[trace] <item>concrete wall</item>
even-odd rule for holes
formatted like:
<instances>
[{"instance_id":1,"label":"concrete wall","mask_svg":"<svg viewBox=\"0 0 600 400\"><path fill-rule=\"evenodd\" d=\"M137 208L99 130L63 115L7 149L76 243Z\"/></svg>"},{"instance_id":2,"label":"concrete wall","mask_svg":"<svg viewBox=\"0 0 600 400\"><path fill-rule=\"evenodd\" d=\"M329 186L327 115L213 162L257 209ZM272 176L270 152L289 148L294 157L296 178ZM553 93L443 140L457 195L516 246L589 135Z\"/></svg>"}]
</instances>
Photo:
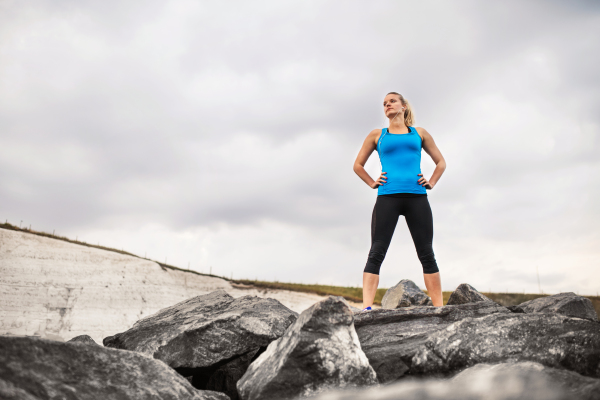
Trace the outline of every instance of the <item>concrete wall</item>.
<instances>
[{"instance_id":1,"label":"concrete wall","mask_svg":"<svg viewBox=\"0 0 600 400\"><path fill-rule=\"evenodd\" d=\"M198 275L191 273L166 269L151 261L26 233L0 229L0 335L24 335L66 340L78 335L87 334L100 343L104 337L129 329L138 320L166 307L192 297L222 288L235 297L250 295L275 298L296 312L300 312L324 297L315 295L288 291L246 289L235 287L223 279Z\"/></svg>"}]
</instances>

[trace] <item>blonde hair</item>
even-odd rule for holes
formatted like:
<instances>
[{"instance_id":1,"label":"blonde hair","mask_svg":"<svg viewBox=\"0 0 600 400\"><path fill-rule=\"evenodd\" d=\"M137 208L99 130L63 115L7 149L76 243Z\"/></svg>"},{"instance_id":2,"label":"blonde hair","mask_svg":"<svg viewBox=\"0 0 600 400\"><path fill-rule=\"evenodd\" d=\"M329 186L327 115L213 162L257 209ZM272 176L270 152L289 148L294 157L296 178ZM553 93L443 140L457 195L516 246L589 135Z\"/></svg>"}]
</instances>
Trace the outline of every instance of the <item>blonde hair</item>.
<instances>
[{"instance_id":1,"label":"blonde hair","mask_svg":"<svg viewBox=\"0 0 600 400\"><path fill-rule=\"evenodd\" d=\"M415 118L414 113L410 104L402 95L396 92L390 92L386 95L393 94L398 95L400 100L402 104L405 108L404 117L404 122L407 127L414 126L415 120Z\"/></svg>"}]
</instances>

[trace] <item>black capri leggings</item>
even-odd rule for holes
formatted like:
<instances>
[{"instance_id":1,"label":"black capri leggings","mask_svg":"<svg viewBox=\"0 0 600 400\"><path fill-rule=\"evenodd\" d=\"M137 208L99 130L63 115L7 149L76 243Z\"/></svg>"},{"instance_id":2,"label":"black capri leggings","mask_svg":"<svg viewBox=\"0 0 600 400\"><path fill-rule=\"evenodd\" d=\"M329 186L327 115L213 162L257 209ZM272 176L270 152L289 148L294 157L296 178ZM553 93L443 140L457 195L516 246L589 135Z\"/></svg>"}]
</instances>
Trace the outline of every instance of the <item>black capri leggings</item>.
<instances>
[{"instance_id":1,"label":"black capri leggings","mask_svg":"<svg viewBox=\"0 0 600 400\"><path fill-rule=\"evenodd\" d=\"M417 253L425 274L430 274L439 272L432 247L433 229L432 211L426 195L415 195L407 198L405 193L395 195L378 195L373 211L371 229L371 247L364 272L379 275L380 268L389 247L399 216L404 215L414 243Z\"/></svg>"}]
</instances>

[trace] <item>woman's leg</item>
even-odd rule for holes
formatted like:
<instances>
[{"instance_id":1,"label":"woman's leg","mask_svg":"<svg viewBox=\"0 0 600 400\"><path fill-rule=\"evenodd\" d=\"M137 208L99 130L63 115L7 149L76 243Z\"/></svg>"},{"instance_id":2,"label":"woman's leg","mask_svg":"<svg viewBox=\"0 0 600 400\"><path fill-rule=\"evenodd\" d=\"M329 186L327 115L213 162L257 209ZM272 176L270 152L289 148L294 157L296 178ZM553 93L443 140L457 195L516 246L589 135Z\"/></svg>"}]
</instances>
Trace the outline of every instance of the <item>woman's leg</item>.
<instances>
[{"instance_id":1,"label":"woman's leg","mask_svg":"<svg viewBox=\"0 0 600 400\"><path fill-rule=\"evenodd\" d=\"M425 284L434 306L442 306L443 302L440 277L432 246L433 232L433 223L432 212L427 197L417 197L413 198L407 198L404 209L404 213L409 230L413 239L418 256L423 268Z\"/></svg>"},{"instance_id":2,"label":"woman's leg","mask_svg":"<svg viewBox=\"0 0 600 400\"><path fill-rule=\"evenodd\" d=\"M363 274L363 309L367 307L371 307L373 305L374 297L375 297L379 281L379 275L365 272Z\"/></svg>"},{"instance_id":3,"label":"woman's leg","mask_svg":"<svg viewBox=\"0 0 600 400\"><path fill-rule=\"evenodd\" d=\"M378 196L374 208L372 216L371 233L372 244L364 271L363 278L363 308L372 306L379 281L379 271L388 249L399 217L399 199L388 197Z\"/></svg>"},{"instance_id":4,"label":"woman's leg","mask_svg":"<svg viewBox=\"0 0 600 400\"><path fill-rule=\"evenodd\" d=\"M424 281L429 295L432 300L433 305L437 307L443 306L443 298L441 286L440 272L430 274L424 274Z\"/></svg>"}]
</instances>

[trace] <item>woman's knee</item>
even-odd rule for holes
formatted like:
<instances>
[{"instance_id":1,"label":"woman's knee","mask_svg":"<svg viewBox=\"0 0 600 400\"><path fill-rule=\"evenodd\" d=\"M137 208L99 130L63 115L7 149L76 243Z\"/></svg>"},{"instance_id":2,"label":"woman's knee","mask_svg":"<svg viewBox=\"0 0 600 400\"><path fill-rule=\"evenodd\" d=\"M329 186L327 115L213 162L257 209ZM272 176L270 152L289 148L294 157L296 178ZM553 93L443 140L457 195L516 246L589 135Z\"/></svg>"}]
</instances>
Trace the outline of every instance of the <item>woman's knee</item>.
<instances>
[{"instance_id":1,"label":"woman's knee","mask_svg":"<svg viewBox=\"0 0 600 400\"><path fill-rule=\"evenodd\" d=\"M385 257L388 248L388 244L379 241L375 241L372 245L369 254L366 266L363 272L379 275L381 265Z\"/></svg>"},{"instance_id":2,"label":"woman's knee","mask_svg":"<svg viewBox=\"0 0 600 400\"><path fill-rule=\"evenodd\" d=\"M426 248L417 251L420 262L421 262L424 274L431 274L435 273L439 271L432 248Z\"/></svg>"}]
</instances>

